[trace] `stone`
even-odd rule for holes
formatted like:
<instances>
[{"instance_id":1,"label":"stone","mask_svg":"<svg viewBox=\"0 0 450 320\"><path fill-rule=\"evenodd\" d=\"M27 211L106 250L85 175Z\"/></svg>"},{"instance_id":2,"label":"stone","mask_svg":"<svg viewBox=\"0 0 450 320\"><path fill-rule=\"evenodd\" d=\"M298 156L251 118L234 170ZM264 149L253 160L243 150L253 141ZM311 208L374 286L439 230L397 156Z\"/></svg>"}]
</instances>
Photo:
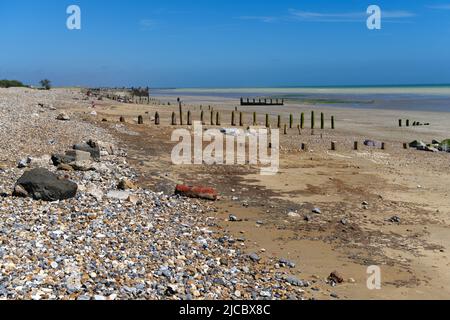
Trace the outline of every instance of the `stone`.
<instances>
[{"instance_id":1,"label":"stone","mask_svg":"<svg viewBox=\"0 0 450 320\"><path fill-rule=\"evenodd\" d=\"M74 169L71 165L63 163L62 163L57 166L57 170L62 171L74 171Z\"/></svg>"},{"instance_id":2,"label":"stone","mask_svg":"<svg viewBox=\"0 0 450 320\"><path fill-rule=\"evenodd\" d=\"M69 150L67 151L66 152L66 156L70 158L73 158L75 162L88 161L92 160L91 159L91 154L88 152L83 151L79 150Z\"/></svg>"},{"instance_id":3,"label":"stone","mask_svg":"<svg viewBox=\"0 0 450 320\"><path fill-rule=\"evenodd\" d=\"M337 271L334 271L329 275L328 280L337 284L339 284L344 282L344 279L341 274Z\"/></svg>"},{"instance_id":4,"label":"stone","mask_svg":"<svg viewBox=\"0 0 450 320\"><path fill-rule=\"evenodd\" d=\"M306 287L308 286L307 283L293 276L290 276L285 279L286 282L294 286L301 287Z\"/></svg>"},{"instance_id":5,"label":"stone","mask_svg":"<svg viewBox=\"0 0 450 320\"><path fill-rule=\"evenodd\" d=\"M229 221L232 222L237 222L238 220L238 218L234 215L230 215L229 217Z\"/></svg>"},{"instance_id":6,"label":"stone","mask_svg":"<svg viewBox=\"0 0 450 320\"><path fill-rule=\"evenodd\" d=\"M289 212L288 215L289 217L294 218L299 218L300 216L298 213L294 212Z\"/></svg>"},{"instance_id":7,"label":"stone","mask_svg":"<svg viewBox=\"0 0 450 320\"><path fill-rule=\"evenodd\" d=\"M417 149L425 148L426 146L426 145L423 141L415 140L413 142L409 143L409 147L414 148L419 148Z\"/></svg>"},{"instance_id":8,"label":"stone","mask_svg":"<svg viewBox=\"0 0 450 320\"><path fill-rule=\"evenodd\" d=\"M92 184L93 185L89 185L86 191L86 193L95 198L97 201L101 201L103 198L104 194L102 190L98 187L97 186Z\"/></svg>"},{"instance_id":9,"label":"stone","mask_svg":"<svg viewBox=\"0 0 450 320\"><path fill-rule=\"evenodd\" d=\"M21 159L18 163L17 167L20 168L24 168L28 167L29 163L30 163L29 159Z\"/></svg>"},{"instance_id":10,"label":"stone","mask_svg":"<svg viewBox=\"0 0 450 320\"><path fill-rule=\"evenodd\" d=\"M78 188L77 184L68 180L61 179L56 175L45 169L41 168L37 168L30 171L25 172L17 182L14 191L14 196L24 196L21 192L16 193L17 186L19 186L29 194L27 195L35 200L53 201L69 199L75 197Z\"/></svg>"},{"instance_id":11,"label":"stone","mask_svg":"<svg viewBox=\"0 0 450 320\"><path fill-rule=\"evenodd\" d=\"M69 165L76 171L80 171L85 172L90 171L94 171L97 169L91 161L77 161L79 162L74 162Z\"/></svg>"},{"instance_id":12,"label":"stone","mask_svg":"<svg viewBox=\"0 0 450 320\"><path fill-rule=\"evenodd\" d=\"M131 194L127 191L111 191L107 193L107 198L124 201L128 200Z\"/></svg>"},{"instance_id":13,"label":"stone","mask_svg":"<svg viewBox=\"0 0 450 320\"><path fill-rule=\"evenodd\" d=\"M251 253L249 256L250 260L252 260L254 262L258 262L262 259L255 253Z\"/></svg>"},{"instance_id":14,"label":"stone","mask_svg":"<svg viewBox=\"0 0 450 320\"><path fill-rule=\"evenodd\" d=\"M322 214L322 213L320 208L314 208L312 211L313 213L318 214Z\"/></svg>"},{"instance_id":15,"label":"stone","mask_svg":"<svg viewBox=\"0 0 450 320\"><path fill-rule=\"evenodd\" d=\"M69 116L65 113L61 113L57 116L56 120L63 121L69 121L71 120Z\"/></svg>"},{"instance_id":16,"label":"stone","mask_svg":"<svg viewBox=\"0 0 450 320\"><path fill-rule=\"evenodd\" d=\"M51 156L51 160L54 166L58 166L61 164L69 164L75 161L75 158L64 155L54 154Z\"/></svg>"},{"instance_id":17,"label":"stone","mask_svg":"<svg viewBox=\"0 0 450 320\"><path fill-rule=\"evenodd\" d=\"M392 223L400 223L401 221L400 217L396 216L394 216L388 219L388 221Z\"/></svg>"},{"instance_id":18,"label":"stone","mask_svg":"<svg viewBox=\"0 0 450 320\"><path fill-rule=\"evenodd\" d=\"M74 150L78 150L90 153L92 158L97 160L100 159L100 147L97 143L92 140L89 140L89 141L85 143L79 144L74 145L73 148Z\"/></svg>"},{"instance_id":19,"label":"stone","mask_svg":"<svg viewBox=\"0 0 450 320\"><path fill-rule=\"evenodd\" d=\"M127 190L134 190L138 188L136 186L131 180L127 179L121 179L117 187L120 190L126 191Z\"/></svg>"}]
</instances>

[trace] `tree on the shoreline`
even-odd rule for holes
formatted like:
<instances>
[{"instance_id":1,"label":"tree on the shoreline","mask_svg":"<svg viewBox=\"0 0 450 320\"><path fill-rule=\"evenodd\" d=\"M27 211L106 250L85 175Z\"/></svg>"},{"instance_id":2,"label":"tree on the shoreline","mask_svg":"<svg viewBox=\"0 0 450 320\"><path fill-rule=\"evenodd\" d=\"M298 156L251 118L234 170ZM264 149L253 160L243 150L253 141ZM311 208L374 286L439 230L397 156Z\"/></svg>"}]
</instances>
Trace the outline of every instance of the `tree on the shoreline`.
<instances>
[{"instance_id":1,"label":"tree on the shoreline","mask_svg":"<svg viewBox=\"0 0 450 320\"><path fill-rule=\"evenodd\" d=\"M45 80L41 80L40 83L41 87L42 87L46 90L50 90L51 88L51 81L47 79L43 79Z\"/></svg>"}]
</instances>

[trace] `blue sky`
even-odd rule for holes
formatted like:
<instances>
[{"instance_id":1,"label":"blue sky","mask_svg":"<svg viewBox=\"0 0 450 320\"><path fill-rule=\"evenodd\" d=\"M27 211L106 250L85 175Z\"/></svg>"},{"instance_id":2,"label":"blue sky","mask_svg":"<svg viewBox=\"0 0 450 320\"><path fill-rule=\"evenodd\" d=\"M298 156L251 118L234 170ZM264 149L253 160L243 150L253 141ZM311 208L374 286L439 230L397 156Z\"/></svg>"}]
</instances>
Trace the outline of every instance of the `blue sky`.
<instances>
[{"instance_id":1,"label":"blue sky","mask_svg":"<svg viewBox=\"0 0 450 320\"><path fill-rule=\"evenodd\" d=\"M450 0L422 1L399 0L383 1L317 0L313 1L201 0L192 1L174 0L149 1L139 0L40 0L0 0L0 78L18 79L34 85L42 78L50 78L55 85L125 86L180 87L232 87L401 84L427 84L450 83ZM82 13L82 30L71 31L66 28L66 8L73 4L80 6ZM368 30L366 26L367 7L372 4L380 5L383 14L381 30Z\"/></svg>"}]
</instances>

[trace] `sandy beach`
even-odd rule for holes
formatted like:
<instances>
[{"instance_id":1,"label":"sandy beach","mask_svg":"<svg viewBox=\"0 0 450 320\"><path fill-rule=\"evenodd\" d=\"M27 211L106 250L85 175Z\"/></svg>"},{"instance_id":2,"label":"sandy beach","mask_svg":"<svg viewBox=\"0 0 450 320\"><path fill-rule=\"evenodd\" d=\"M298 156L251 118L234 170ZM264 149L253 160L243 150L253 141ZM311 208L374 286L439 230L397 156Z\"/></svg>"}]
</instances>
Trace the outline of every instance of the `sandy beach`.
<instances>
[{"instance_id":1,"label":"sandy beach","mask_svg":"<svg viewBox=\"0 0 450 320\"><path fill-rule=\"evenodd\" d=\"M290 113L294 114L297 124L301 112L305 113L308 125L310 111L325 112L327 130L315 130L314 136L308 128L300 136L297 129L288 129L288 135L281 135L281 157L280 174L270 177L261 176L253 167L172 166L170 162L170 151L174 144L169 141L172 127L168 126L171 113L178 111L174 97L157 97L162 101L170 101L171 106L99 105L99 117L106 117L110 121L117 121L119 115L126 116L128 125L138 136L122 135L128 145L137 150L132 156L143 172L142 183L155 188L164 186L166 182L210 185L219 189L224 198L217 204L221 228L237 237L245 237L248 252L264 250L266 257L287 256L297 263L296 275L314 282L314 298L325 299L335 294L344 299L447 299L450 295L448 290L449 278L447 272L450 262L448 255L450 240L448 235L450 206L448 191L449 154L425 152L413 149L403 150L403 144L416 140L430 141L447 139L450 113L438 112L395 110L358 109L289 104L283 107L239 107L250 125L253 112L258 112L258 123L264 126L266 113L271 115L271 124L275 125L277 115L281 115L284 123L288 123ZM212 97L181 96L185 111L191 110L195 121L199 119L200 107L209 106L222 113L222 127L230 127L231 113L237 105L237 100ZM381 290L368 290L366 269L370 265L380 265L383 273L383 286ZM346 279L345 283L336 287L329 286L325 281L332 270L339 270ZM430 122L430 126L398 128L398 119L409 119L422 122ZM386 149L363 146L365 139L386 143ZM162 125L156 128L149 119L156 111L160 112ZM136 126L137 116L149 112L145 126ZM171 174L155 181L153 172L164 169ZM244 220L240 223L228 222L228 214L234 214ZM331 115L336 117L336 130L331 130L329 122ZM321 207L322 215L311 215L311 208ZM337 151L330 151L330 141L337 141ZM306 143L309 152L300 151L300 143ZM359 141L359 151L352 150L354 141ZM401 218L399 223L389 221L393 216ZM288 217L291 212L298 214L296 218Z\"/></svg>"},{"instance_id":2,"label":"sandy beach","mask_svg":"<svg viewBox=\"0 0 450 320\"><path fill-rule=\"evenodd\" d=\"M128 299L132 298L161 299L446 299L450 297L449 257L450 241L449 153L403 149L403 143L419 140L429 143L449 138L450 113L343 108L290 104L280 107L240 107L235 99L213 97L181 96L184 112L191 111L194 120L199 120L200 112L210 106L221 113L221 128L230 128L231 113L236 107L243 112L246 125L250 124L253 112L257 112L259 124L264 125L267 113L274 127L278 114L286 124L292 112L297 125L303 111L306 117L306 128L300 132L295 128L280 136L280 170L276 176L261 176L257 166L175 165L171 163L171 151L175 144L170 138L175 126L170 125L171 114L179 110L174 96L158 96L149 104L126 104L106 99L96 100L78 89L53 89L49 93L24 89L1 89L0 94L4 116L15 118L3 132L1 165L2 221L25 221L26 210L44 210L48 204L10 197L14 182L26 169L16 169L17 162L25 156L40 157L62 151L74 143L94 138L111 143L125 153L118 157L110 155L101 161L109 170L99 171L101 178L75 171L66 173L81 186L77 199L56 204L55 210L66 236L58 242L51 242L51 230L58 229L39 220L34 221L40 226L39 239L18 224L3 223L0 241L7 249L0 255L2 272L11 276L3 283L3 298ZM176 184L199 185L216 188L222 198L216 202L173 197ZM139 186L129 193L140 201L110 199L106 194L125 176ZM380 266L383 285L380 290L369 290L367 286L367 266ZM73 206L93 214L84 225L62 218L73 211ZM52 246L45 251L38 246L36 256L18 258L17 253L25 251L30 240ZM310 110L315 110L318 125L320 112L325 113L326 129L310 131ZM66 289L71 267L79 270L81 285ZM425 122L431 126L398 127L398 119ZM122 259L112 252L104 252L109 241L125 250ZM363 141L369 139L387 144L385 148L364 146ZM104 195L95 201L90 190L96 185ZM64 266L66 272L38 263L43 256L47 264ZM157 202L171 203L175 208L159 211ZM329 275L336 270L343 283L330 282ZM54 120L62 111L72 119L66 122ZM160 247L149 254L145 247L154 242ZM198 248L200 238L208 242L209 250ZM161 117L161 125L155 126L153 118L157 111ZM74 236L81 237L76 249L70 244ZM127 225L141 226L130 233L123 228ZM20 231L20 237L11 241L7 236ZM336 119L335 131L330 128L331 115ZM187 244L199 251L193 256L187 249ZM186 282L177 276L193 272ZM103 283L108 276L116 279L114 284ZM130 277L132 266L140 270L137 275ZM353 150L353 141L359 141L359 150ZM330 150L331 141L336 141L336 151ZM138 125L138 116L143 116L144 124ZM174 277L162 276L168 269ZM213 273L201 268L209 264ZM111 222L107 214L117 214ZM301 150L301 143L307 144L307 150ZM47 281L36 281L36 274ZM133 261L127 267L122 260ZM116 237L126 237L124 244ZM291 268L279 261L289 261ZM100 262L105 253L109 259ZM32 284L26 282L34 274ZM118 122L122 115L126 123ZM32 131L26 126L33 122Z\"/></svg>"}]
</instances>

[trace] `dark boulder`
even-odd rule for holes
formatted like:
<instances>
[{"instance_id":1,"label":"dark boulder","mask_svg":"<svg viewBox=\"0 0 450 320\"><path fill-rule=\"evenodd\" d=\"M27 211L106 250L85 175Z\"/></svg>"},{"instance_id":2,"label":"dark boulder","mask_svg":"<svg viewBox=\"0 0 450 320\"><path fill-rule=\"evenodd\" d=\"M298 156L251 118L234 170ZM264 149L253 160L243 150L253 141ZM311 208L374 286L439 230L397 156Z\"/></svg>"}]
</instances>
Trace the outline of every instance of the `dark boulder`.
<instances>
[{"instance_id":1,"label":"dark boulder","mask_svg":"<svg viewBox=\"0 0 450 320\"><path fill-rule=\"evenodd\" d=\"M19 180L17 181L13 195L14 196L24 197L25 196L31 197L36 200L53 201L69 199L75 197L78 187L76 183L61 178L47 170L42 168L38 168L25 172Z\"/></svg>"},{"instance_id":2,"label":"dark boulder","mask_svg":"<svg viewBox=\"0 0 450 320\"><path fill-rule=\"evenodd\" d=\"M91 140L90 140L86 143L78 144L73 146L74 151L75 150L78 150L90 153L92 158L97 160L100 159L100 147L95 141Z\"/></svg>"}]
</instances>

